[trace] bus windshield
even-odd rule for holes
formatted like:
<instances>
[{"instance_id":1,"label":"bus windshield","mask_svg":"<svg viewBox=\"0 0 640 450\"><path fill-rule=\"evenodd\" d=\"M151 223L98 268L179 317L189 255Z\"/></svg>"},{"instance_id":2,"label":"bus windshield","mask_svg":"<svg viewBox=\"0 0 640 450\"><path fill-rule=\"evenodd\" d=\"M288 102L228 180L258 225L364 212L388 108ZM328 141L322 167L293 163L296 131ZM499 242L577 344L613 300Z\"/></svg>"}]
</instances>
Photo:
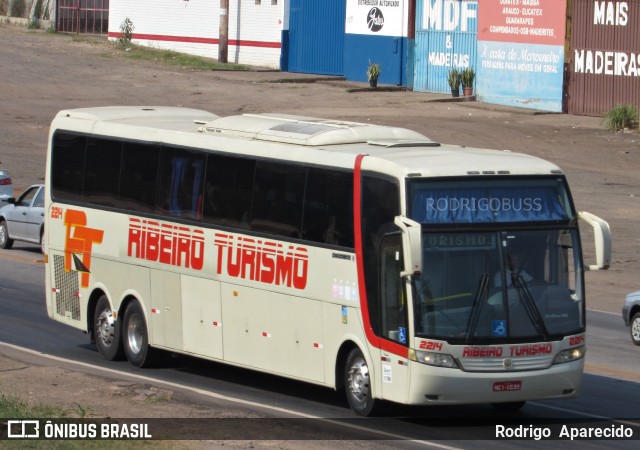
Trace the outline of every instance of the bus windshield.
<instances>
[{"instance_id":1,"label":"bus windshield","mask_svg":"<svg viewBox=\"0 0 640 450\"><path fill-rule=\"evenodd\" d=\"M580 251L577 231L573 229L554 229L550 230L481 232L423 232L423 272L413 280L416 336L463 342L548 340L583 331L585 323L583 304L584 300Z\"/></svg>"}]
</instances>

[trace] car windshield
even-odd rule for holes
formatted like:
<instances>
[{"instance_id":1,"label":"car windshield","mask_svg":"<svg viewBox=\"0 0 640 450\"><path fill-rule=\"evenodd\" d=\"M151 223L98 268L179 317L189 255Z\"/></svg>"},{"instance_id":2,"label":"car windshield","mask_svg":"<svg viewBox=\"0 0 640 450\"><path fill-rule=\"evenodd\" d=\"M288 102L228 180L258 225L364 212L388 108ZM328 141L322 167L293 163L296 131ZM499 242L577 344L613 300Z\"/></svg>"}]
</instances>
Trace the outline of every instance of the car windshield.
<instances>
[{"instance_id":1,"label":"car windshield","mask_svg":"<svg viewBox=\"0 0 640 450\"><path fill-rule=\"evenodd\" d=\"M423 273L413 279L415 322L416 334L423 337L470 342L509 340L545 340L584 331L582 270L576 231L568 229L553 230L484 232L423 232Z\"/></svg>"}]
</instances>

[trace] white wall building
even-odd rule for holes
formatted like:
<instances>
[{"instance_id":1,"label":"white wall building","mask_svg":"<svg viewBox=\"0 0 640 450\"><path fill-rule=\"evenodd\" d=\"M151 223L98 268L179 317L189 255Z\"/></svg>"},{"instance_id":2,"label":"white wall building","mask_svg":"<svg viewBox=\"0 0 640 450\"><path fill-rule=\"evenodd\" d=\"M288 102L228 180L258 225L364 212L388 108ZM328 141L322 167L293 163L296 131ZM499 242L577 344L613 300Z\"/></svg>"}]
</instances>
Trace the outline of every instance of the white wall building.
<instances>
[{"instance_id":1,"label":"white wall building","mask_svg":"<svg viewBox=\"0 0 640 450\"><path fill-rule=\"evenodd\" d=\"M155 0L151 2L147 0L111 0L109 8L109 39L114 40L121 35L121 25L127 17L133 22L133 43L141 45L164 49L211 58L218 58L220 18L220 0ZM280 67L285 4L288 0L230 0L229 5L228 18L228 62L276 68Z\"/></svg>"}]
</instances>

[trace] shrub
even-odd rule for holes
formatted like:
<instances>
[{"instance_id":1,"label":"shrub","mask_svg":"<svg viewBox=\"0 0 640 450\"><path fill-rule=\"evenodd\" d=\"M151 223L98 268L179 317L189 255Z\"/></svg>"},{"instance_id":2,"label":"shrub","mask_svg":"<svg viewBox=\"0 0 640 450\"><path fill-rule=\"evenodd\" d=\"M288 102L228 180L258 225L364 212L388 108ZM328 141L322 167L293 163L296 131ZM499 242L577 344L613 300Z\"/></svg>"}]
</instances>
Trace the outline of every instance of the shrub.
<instances>
[{"instance_id":1,"label":"shrub","mask_svg":"<svg viewBox=\"0 0 640 450\"><path fill-rule=\"evenodd\" d=\"M132 39L134 27L133 23L128 16L120 25L121 36L117 38L117 43L120 47L124 48L130 44Z\"/></svg>"},{"instance_id":2,"label":"shrub","mask_svg":"<svg viewBox=\"0 0 640 450\"><path fill-rule=\"evenodd\" d=\"M633 129L638 128L639 112L637 108L628 104L621 104L616 106L607 112L604 119L603 124L606 128L612 131L618 131L626 129Z\"/></svg>"}]
</instances>

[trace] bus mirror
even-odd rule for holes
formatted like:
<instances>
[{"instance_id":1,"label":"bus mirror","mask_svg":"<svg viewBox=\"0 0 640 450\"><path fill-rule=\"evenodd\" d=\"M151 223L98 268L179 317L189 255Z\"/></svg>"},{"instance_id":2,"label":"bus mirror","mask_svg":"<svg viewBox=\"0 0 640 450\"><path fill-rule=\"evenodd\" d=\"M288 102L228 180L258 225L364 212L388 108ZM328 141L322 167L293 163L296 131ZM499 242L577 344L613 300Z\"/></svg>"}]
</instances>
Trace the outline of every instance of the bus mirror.
<instances>
[{"instance_id":1,"label":"bus mirror","mask_svg":"<svg viewBox=\"0 0 640 450\"><path fill-rule=\"evenodd\" d=\"M417 222L402 216L395 216L394 223L402 230L402 235L404 262L405 269L401 274L402 277L421 273L422 269L422 262L421 225Z\"/></svg>"},{"instance_id":2,"label":"bus mirror","mask_svg":"<svg viewBox=\"0 0 640 450\"><path fill-rule=\"evenodd\" d=\"M580 212L578 215L581 220L583 220L591 226L593 230L596 256L596 265L588 265L589 270L593 270L608 269L611 261L611 235L608 223L599 217L587 212Z\"/></svg>"}]
</instances>

